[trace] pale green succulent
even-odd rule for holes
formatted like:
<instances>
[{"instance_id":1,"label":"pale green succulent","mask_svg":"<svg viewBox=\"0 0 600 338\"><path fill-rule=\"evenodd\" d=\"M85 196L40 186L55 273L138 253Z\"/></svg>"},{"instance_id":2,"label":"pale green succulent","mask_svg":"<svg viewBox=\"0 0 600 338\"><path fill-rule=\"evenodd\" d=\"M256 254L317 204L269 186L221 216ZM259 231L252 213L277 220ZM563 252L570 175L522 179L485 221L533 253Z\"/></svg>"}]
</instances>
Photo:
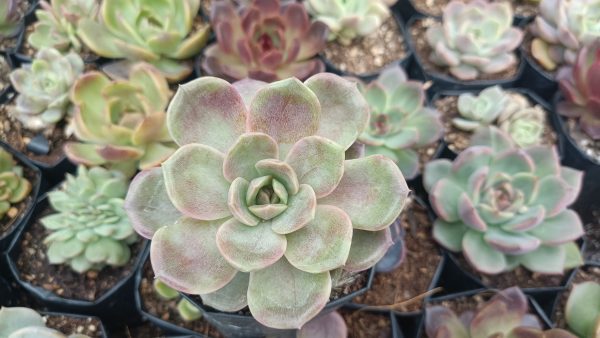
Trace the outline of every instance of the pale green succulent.
<instances>
[{"instance_id":1,"label":"pale green succulent","mask_svg":"<svg viewBox=\"0 0 600 338\"><path fill-rule=\"evenodd\" d=\"M194 22L200 6L200 0L183 0L173 1L157 0L153 1L137 0L104 0L101 5L100 15L95 18L83 18L79 23L79 37L92 51L101 56L109 58L124 59L135 62L143 61L151 63L161 71L166 78L173 82L181 80L192 72L192 63L181 61L194 57L206 43L209 36L210 28L207 24L194 31Z\"/></svg>"},{"instance_id":2,"label":"pale green succulent","mask_svg":"<svg viewBox=\"0 0 600 338\"><path fill-rule=\"evenodd\" d=\"M477 95L470 93L464 93L459 95L457 103L457 109L460 116L452 119L452 123L455 127L465 131L473 131L482 126L486 126L492 124L502 112L507 103L509 98L506 92L499 86L493 86L483 90Z\"/></svg>"},{"instance_id":3,"label":"pale green succulent","mask_svg":"<svg viewBox=\"0 0 600 338\"><path fill-rule=\"evenodd\" d=\"M0 40L4 38L10 38L16 36L20 29L20 23L21 17L18 12L17 9L20 0L4 0L0 2Z\"/></svg>"},{"instance_id":4,"label":"pale green succulent","mask_svg":"<svg viewBox=\"0 0 600 338\"><path fill-rule=\"evenodd\" d=\"M497 122L500 129L507 133L511 138L519 147L523 148L540 144L544 130L546 117L546 112L538 105L532 106L526 97L517 93L510 93L508 101L498 118Z\"/></svg>"},{"instance_id":5,"label":"pale green succulent","mask_svg":"<svg viewBox=\"0 0 600 338\"><path fill-rule=\"evenodd\" d=\"M600 283L589 281L583 283L574 285L567 302L565 309L565 316L569 328L583 338L596 338L600 337Z\"/></svg>"},{"instance_id":6,"label":"pale green succulent","mask_svg":"<svg viewBox=\"0 0 600 338\"><path fill-rule=\"evenodd\" d=\"M57 50L50 48L45 48L37 52L32 63L24 65L11 73L10 78L12 85L19 94L16 99L15 104L10 113L23 124L24 128L36 131L51 128L65 117L71 111L72 107L69 95L71 87L79 75L83 72L84 64L80 56L75 53L70 53L64 56Z\"/></svg>"},{"instance_id":7,"label":"pale green succulent","mask_svg":"<svg viewBox=\"0 0 600 338\"><path fill-rule=\"evenodd\" d=\"M37 20L34 26L34 30L28 38L28 43L36 49L49 48L54 48L62 52L70 50L79 51L82 49L82 43L77 35L78 31L78 26L80 19L85 18L93 19L97 16L99 8L99 0L50 0L50 3L43 0L39 2L40 9L35 12Z\"/></svg>"},{"instance_id":8,"label":"pale green succulent","mask_svg":"<svg viewBox=\"0 0 600 338\"><path fill-rule=\"evenodd\" d=\"M368 35L376 30L391 15L389 7L393 5L397 0L307 0L305 5L310 15L316 20L321 21L330 28L329 41L336 40L343 45L348 45L357 37Z\"/></svg>"},{"instance_id":9,"label":"pale green succulent","mask_svg":"<svg viewBox=\"0 0 600 338\"><path fill-rule=\"evenodd\" d=\"M0 337L3 338L89 338L89 336L81 334L74 334L66 335L56 330L46 327L46 323L44 318L34 310L24 307L2 307L0 310Z\"/></svg>"},{"instance_id":10,"label":"pale green succulent","mask_svg":"<svg viewBox=\"0 0 600 338\"><path fill-rule=\"evenodd\" d=\"M183 320L188 321L193 321L198 319L202 317L202 314L199 309L186 299L182 297L178 291L170 287L163 282L156 278L153 283L154 290L160 297L166 300L178 299L177 305L177 309L179 314Z\"/></svg>"},{"instance_id":11,"label":"pale green succulent","mask_svg":"<svg viewBox=\"0 0 600 338\"><path fill-rule=\"evenodd\" d=\"M31 191L32 187L31 183L27 179L23 177L23 168L16 164L11 154L2 148L0 148L0 220L7 214L13 205L24 200L28 196Z\"/></svg>"},{"instance_id":12,"label":"pale green succulent","mask_svg":"<svg viewBox=\"0 0 600 338\"><path fill-rule=\"evenodd\" d=\"M75 271L81 273L92 269L99 270L108 265L113 266L121 266L128 262L130 255L129 245L137 241L137 237L124 210L124 198L127 191L128 181L120 172L107 170L100 167L94 167L88 170L83 166L79 166L76 177L67 173L66 181L60 190L53 191L48 194L50 204L57 213L46 216L41 219L43 226L51 232L43 241L48 245L47 254L50 264L67 264Z\"/></svg>"}]
</instances>

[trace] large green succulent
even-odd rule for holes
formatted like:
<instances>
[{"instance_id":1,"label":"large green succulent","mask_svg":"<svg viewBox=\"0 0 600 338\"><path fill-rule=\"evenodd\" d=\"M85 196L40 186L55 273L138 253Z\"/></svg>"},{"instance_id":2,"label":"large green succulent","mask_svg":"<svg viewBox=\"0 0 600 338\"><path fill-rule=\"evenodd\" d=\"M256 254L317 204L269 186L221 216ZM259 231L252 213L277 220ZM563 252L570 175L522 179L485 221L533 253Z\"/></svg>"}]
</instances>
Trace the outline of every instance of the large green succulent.
<instances>
[{"instance_id":1,"label":"large green succulent","mask_svg":"<svg viewBox=\"0 0 600 338\"><path fill-rule=\"evenodd\" d=\"M170 287L163 282L156 278L153 283L154 290L162 299L169 300L178 300L177 305L177 309L179 314L183 320L188 321L193 321L198 319L202 317L202 314L199 309L188 300L181 296L178 291Z\"/></svg>"},{"instance_id":2,"label":"large green succulent","mask_svg":"<svg viewBox=\"0 0 600 338\"><path fill-rule=\"evenodd\" d=\"M356 37L368 35L376 30L390 15L390 7L398 0L372 0L368 1L360 0L307 0L305 5L310 15L316 20L324 22L330 28L329 40L335 40L344 45L349 45Z\"/></svg>"},{"instance_id":3,"label":"large green succulent","mask_svg":"<svg viewBox=\"0 0 600 338\"><path fill-rule=\"evenodd\" d=\"M7 214L13 205L24 200L28 196L31 191L32 187L31 183L27 179L23 177L23 168L16 164L11 154L2 148L0 148L0 220Z\"/></svg>"},{"instance_id":4,"label":"large green succulent","mask_svg":"<svg viewBox=\"0 0 600 338\"><path fill-rule=\"evenodd\" d=\"M466 2L455 0L448 3L443 11L442 22L434 24L427 30L426 39L432 50L429 57L432 62L442 67L446 67L452 75L461 80L474 80L482 74L494 74L507 70L519 61L514 52L521 43L524 33L518 28L512 27L513 11L510 3L505 1L499 2L489 2L485 0L475 0Z\"/></svg>"},{"instance_id":5,"label":"large green succulent","mask_svg":"<svg viewBox=\"0 0 600 338\"><path fill-rule=\"evenodd\" d=\"M600 284L590 281L574 285L567 302L565 309L565 316L569 328L583 338L596 338L600 337Z\"/></svg>"},{"instance_id":6,"label":"large green succulent","mask_svg":"<svg viewBox=\"0 0 600 338\"><path fill-rule=\"evenodd\" d=\"M541 0L539 7L539 14L530 26L530 30L535 37L532 42L531 51L533 57L547 70L554 70L565 63L571 65L575 63L577 53L583 46L587 45L600 38L600 0Z\"/></svg>"},{"instance_id":7,"label":"large green succulent","mask_svg":"<svg viewBox=\"0 0 600 338\"><path fill-rule=\"evenodd\" d=\"M199 12L200 0L180 0L176 1L160 0L147 1L143 0L104 0L101 5L100 14L96 19L90 18L84 18L79 21L79 37L92 51L101 56L109 58L123 58L134 62L143 61L149 62L159 69L168 80L175 82L183 79L192 72L192 66L190 62L181 61L196 56L209 38L210 27L206 24L196 30L194 20Z\"/></svg>"},{"instance_id":8,"label":"large green succulent","mask_svg":"<svg viewBox=\"0 0 600 338\"><path fill-rule=\"evenodd\" d=\"M77 51L81 50L82 44L78 37L79 21L83 18L95 19L98 13L99 7L99 0L50 0L51 4L43 0L39 2L40 9L35 12L37 20L34 26L34 31L28 36L28 43L36 49L49 48L54 48L62 52L66 52L70 49Z\"/></svg>"},{"instance_id":9,"label":"large green succulent","mask_svg":"<svg viewBox=\"0 0 600 338\"><path fill-rule=\"evenodd\" d=\"M202 297L203 303L223 311L236 311L248 306L255 319L266 326L282 329L298 328L320 312L329 300L332 286L332 271L346 270L354 273L371 267L384 255L391 243L390 226L398 216L406 201L408 189L400 171L393 161L381 155L345 160L345 150L351 147L368 123L368 106L355 84L332 74L322 73L311 77L303 83L294 78L268 84L248 79L232 84L214 77L204 77L181 86L169 107L167 121L170 133L180 147L161 167L143 171L132 181L126 200L126 209L138 233L152 240L150 255L153 269L157 277L175 289Z\"/></svg>"},{"instance_id":10,"label":"large green succulent","mask_svg":"<svg viewBox=\"0 0 600 338\"><path fill-rule=\"evenodd\" d=\"M129 180L122 173L115 171L110 171L100 167L95 167L88 170L83 166L79 166L76 177L68 174L66 180L61 189L47 193L51 207L58 212L41 218L42 225L51 232L44 240L48 247L47 254L50 264L67 264L75 271L81 273L92 269L99 270L108 265L113 266L121 266L127 263L130 257L129 245L137 241L137 236L130 223L123 206Z\"/></svg>"},{"instance_id":11,"label":"large green succulent","mask_svg":"<svg viewBox=\"0 0 600 338\"><path fill-rule=\"evenodd\" d=\"M428 146L442 137L443 133L443 127L439 114L436 110L424 106L426 98L424 84L416 81L408 81L406 74L399 66L394 66L384 70L376 80L367 85L360 83L359 88L368 102L371 111L369 124L358 139L366 145L366 155L381 154L387 156L396 162L407 179L414 178L419 172L419 156L416 149Z\"/></svg>"},{"instance_id":12,"label":"large green succulent","mask_svg":"<svg viewBox=\"0 0 600 338\"><path fill-rule=\"evenodd\" d=\"M427 164L424 175L424 186L429 193L431 205L438 217L434 224L433 236L444 247L455 252L461 252L473 267L484 273L495 274L514 269L520 264L535 272L558 274L581 263L581 255L574 241L583 235L583 228L577 213L567 208L577 197L581 187L582 173L571 168L561 167L556 149L543 146L535 146L524 149L516 148L509 136L494 127L480 128L471 141L471 146L459 154L453 162L445 159L436 160Z\"/></svg>"},{"instance_id":13,"label":"large green succulent","mask_svg":"<svg viewBox=\"0 0 600 338\"><path fill-rule=\"evenodd\" d=\"M166 79L152 65L142 63L132 66L128 80L122 79L112 80L100 72L88 72L76 82L71 93L71 99L77 108L74 118L74 132L79 142L66 143L65 152L72 161L90 166L97 165L107 165L131 174L138 168L142 169L151 167L160 163L174 151L174 145L165 125L165 111L171 95Z\"/></svg>"},{"instance_id":14,"label":"large green succulent","mask_svg":"<svg viewBox=\"0 0 600 338\"><path fill-rule=\"evenodd\" d=\"M70 53L64 56L57 50L50 48L46 48L37 52L32 64L26 64L10 73L10 79L15 89L19 94L16 99L16 103L10 113L23 124L24 128L36 131L51 128L65 117L72 109L69 94L71 87L79 75L83 72L84 64L81 58L76 53Z\"/></svg>"},{"instance_id":15,"label":"large green succulent","mask_svg":"<svg viewBox=\"0 0 600 338\"><path fill-rule=\"evenodd\" d=\"M17 9L20 0L3 0L0 4L0 39L14 37L19 32L20 28L20 23L21 17L18 12Z\"/></svg>"},{"instance_id":16,"label":"large green succulent","mask_svg":"<svg viewBox=\"0 0 600 338\"><path fill-rule=\"evenodd\" d=\"M89 336L81 334L72 334L67 336L59 331L46 327L46 322L44 318L34 310L26 307L2 307L0 310L0 337L5 338L89 338Z\"/></svg>"}]
</instances>

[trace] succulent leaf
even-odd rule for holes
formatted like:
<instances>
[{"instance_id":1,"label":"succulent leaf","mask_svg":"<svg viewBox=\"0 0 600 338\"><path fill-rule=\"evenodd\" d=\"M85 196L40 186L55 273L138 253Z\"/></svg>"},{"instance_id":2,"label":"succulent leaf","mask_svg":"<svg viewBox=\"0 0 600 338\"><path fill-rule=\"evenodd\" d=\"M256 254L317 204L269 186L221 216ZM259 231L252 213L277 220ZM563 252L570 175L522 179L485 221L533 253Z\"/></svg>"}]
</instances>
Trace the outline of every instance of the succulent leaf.
<instances>
[{"instance_id":1,"label":"succulent leaf","mask_svg":"<svg viewBox=\"0 0 600 338\"><path fill-rule=\"evenodd\" d=\"M592 338L597 337L600 332L600 284L590 281L574 285L567 302L565 309L565 314L568 326L575 333L584 338Z\"/></svg>"},{"instance_id":2,"label":"succulent leaf","mask_svg":"<svg viewBox=\"0 0 600 338\"><path fill-rule=\"evenodd\" d=\"M29 194L32 188L32 184L27 179L23 177L23 168L16 163L10 153L2 148L0 148L0 219L4 218L4 216L8 214L11 218L17 215L11 216L9 212L10 210L16 211L14 205L24 200Z\"/></svg>"},{"instance_id":3,"label":"succulent leaf","mask_svg":"<svg viewBox=\"0 0 600 338\"><path fill-rule=\"evenodd\" d=\"M89 336L81 334L76 334L66 335L57 330L45 327L46 323L44 318L34 310L26 307L2 307L0 310L0 337L13 338L25 338L29 337L44 338L89 338Z\"/></svg>"},{"instance_id":4,"label":"succulent leaf","mask_svg":"<svg viewBox=\"0 0 600 338\"><path fill-rule=\"evenodd\" d=\"M0 39L11 38L16 36L19 32L21 27L22 17L18 12L19 0L5 0L0 3Z\"/></svg>"}]
</instances>

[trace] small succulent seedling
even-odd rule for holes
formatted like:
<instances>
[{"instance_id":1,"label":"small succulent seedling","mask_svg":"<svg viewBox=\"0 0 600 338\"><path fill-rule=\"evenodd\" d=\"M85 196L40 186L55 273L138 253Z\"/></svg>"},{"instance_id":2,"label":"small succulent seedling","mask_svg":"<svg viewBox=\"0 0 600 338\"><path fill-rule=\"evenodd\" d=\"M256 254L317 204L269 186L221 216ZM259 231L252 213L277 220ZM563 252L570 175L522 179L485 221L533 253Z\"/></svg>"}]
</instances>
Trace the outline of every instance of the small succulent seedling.
<instances>
[{"instance_id":1,"label":"small succulent seedling","mask_svg":"<svg viewBox=\"0 0 600 338\"><path fill-rule=\"evenodd\" d=\"M84 64L80 56L74 53L70 53L64 56L57 50L50 48L46 48L37 52L31 64L25 64L11 73L10 78L12 85L19 94L15 101L15 105L11 110L11 114L22 123L24 128L36 131L52 128L67 115L71 112L72 106L69 97L69 92L77 77L83 72Z\"/></svg>"},{"instance_id":2,"label":"small succulent seedling","mask_svg":"<svg viewBox=\"0 0 600 338\"><path fill-rule=\"evenodd\" d=\"M21 17L18 12L17 8L20 0L3 0L0 4L0 39L13 37L17 35L20 29L20 23Z\"/></svg>"},{"instance_id":3,"label":"small succulent seedling","mask_svg":"<svg viewBox=\"0 0 600 338\"><path fill-rule=\"evenodd\" d=\"M5 338L89 338L89 336L81 334L76 334L66 335L56 330L47 327L44 318L34 310L24 307L2 307L0 310L0 337Z\"/></svg>"},{"instance_id":4,"label":"small succulent seedling","mask_svg":"<svg viewBox=\"0 0 600 338\"><path fill-rule=\"evenodd\" d=\"M386 252L391 243L390 226L399 215L408 196L408 188L398 167L381 154L345 161L345 151L353 145L368 123L368 106L355 84L334 74L320 73L303 82L293 78L269 84L248 79L232 84L214 77L204 77L180 86L168 109L167 122L170 133L180 147L161 167L143 171L132 181L126 200L126 209L137 231L145 237L152 239L150 253L153 270L158 278L171 287L183 292L200 295L204 304L222 311L237 311L247 306L256 320L267 326L280 329L297 329L319 313L329 300L332 287L331 271L359 272L373 266Z\"/></svg>"},{"instance_id":5,"label":"small succulent seedling","mask_svg":"<svg viewBox=\"0 0 600 338\"><path fill-rule=\"evenodd\" d=\"M121 170L127 174L133 174L137 168L143 169L158 165L174 151L174 145L165 125L165 111L171 95L166 79L152 65L141 63L132 67L127 79L112 80L100 72L88 72L77 80L72 89L71 98L77 109L73 122L75 135L80 142L68 142L64 150L71 161L89 166L106 165Z\"/></svg>"},{"instance_id":6,"label":"small succulent seedling","mask_svg":"<svg viewBox=\"0 0 600 338\"><path fill-rule=\"evenodd\" d=\"M585 338L596 338L600 337L600 284L592 281L574 285L567 302L565 310L566 321L570 329L580 337Z\"/></svg>"},{"instance_id":7,"label":"small succulent seedling","mask_svg":"<svg viewBox=\"0 0 600 338\"><path fill-rule=\"evenodd\" d=\"M531 46L531 52L536 61L545 69L551 71L565 64L575 64L577 52L583 47L600 38L600 0L542 0L539 5L539 13L530 26L530 30L534 36Z\"/></svg>"},{"instance_id":8,"label":"small succulent seedling","mask_svg":"<svg viewBox=\"0 0 600 338\"><path fill-rule=\"evenodd\" d=\"M51 207L58 212L41 218L41 223L50 233L43 241L48 245L47 254L50 264L67 264L76 272L83 273L89 270L99 270L108 265L113 266L121 266L127 263L130 257L129 245L137 241L137 236L124 210L124 199L127 189L128 181L120 172L110 171L100 167L96 167L89 169L79 166L76 177L68 174L65 182L61 189L48 193L48 197Z\"/></svg>"},{"instance_id":9,"label":"small succulent seedling","mask_svg":"<svg viewBox=\"0 0 600 338\"><path fill-rule=\"evenodd\" d=\"M315 20L323 22L328 26L330 31L329 38L330 41L335 40L344 45L350 45L355 38L368 35L377 30L381 25L390 15L390 7L398 0L372 0L368 1L360 0L309 0L304 3L309 13Z\"/></svg>"},{"instance_id":10,"label":"small succulent seedling","mask_svg":"<svg viewBox=\"0 0 600 338\"><path fill-rule=\"evenodd\" d=\"M181 296L178 291L170 287L158 279L154 279L153 285L155 292L163 299L167 300L171 300L178 299L177 305L177 309L179 314L183 320L188 321L193 321L198 319L202 317L202 314L198 308L194 306L191 302Z\"/></svg>"},{"instance_id":11,"label":"small succulent seedling","mask_svg":"<svg viewBox=\"0 0 600 338\"><path fill-rule=\"evenodd\" d=\"M432 338L485 338L500 337L523 338L542 338L546 337L559 338L577 338L568 332L560 329L553 329L544 331L538 319L535 315L528 313L528 302L526 297L518 287L512 287L499 292L477 310L464 312L459 315L444 306L434 306L426 308L425 322L426 336Z\"/></svg>"},{"instance_id":12,"label":"small succulent seedling","mask_svg":"<svg viewBox=\"0 0 600 338\"><path fill-rule=\"evenodd\" d=\"M438 112L425 106L426 95L424 83L415 81L408 81L406 74L399 66L394 66L384 70L376 80L367 85L360 83L359 88L367 101L371 111L369 124L359 137L359 141L366 144L366 154L381 154L387 156L396 162L406 179L413 179L419 172L419 157L417 149L428 146L440 139L443 134L443 126Z\"/></svg>"},{"instance_id":13,"label":"small succulent seedling","mask_svg":"<svg viewBox=\"0 0 600 338\"><path fill-rule=\"evenodd\" d=\"M518 28L512 27L513 15L511 4L505 1L499 2L489 2L485 0L475 0L466 2L454 0L448 3L443 11L442 22L431 26L426 33L426 39L432 50L429 57L432 62L442 67L446 67L452 75L460 80L474 80L482 74L495 74L507 70L518 62L517 58L514 52L521 43L524 33Z\"/></svg>"},{"instance_id":14,"label":"small succulent seedling","mask_svg":"<svg viewBox=\"0 0 600 338\"><path fill-rule=\"evenodd\" d=\"M191 64L181 61L196 56L207 41L211 30L207 24L196 30L194 20L197 16L201 0L156 1L132 0L103 0L100 9L101 14L94 18L85 17L80 20L78 26L78 37L95 53L104 57L118 59L124 58L133 62L145 61L152 64L161 71L168 80L175 82L183 79L192 72Z\"/></svg>"},{"instance_id":15,"label":"small succulent seedling","mask_svg":"<svg viewBox=\"0 0 600 338\"><path fill-rule=\"evenodd\" d=\"M208 75L216 76L229 80L239 80L247 77L268 82L293 77L303 80L314 74L324 71L324 64L316 55L324 48L327 38L328 28L321 22L310 22L303 4L291 2L282 5L279 0L253 0L236 9L230 1L213 1L211 13L211 24L216 34L217 41L205 50L202 66Z\"/></svg>"},{"instance_id":16,"label":"small succulent seedling","mask_svg":"<svg viewBox=\"0 0 600 338\"><path fill-rule=\"evenodd\" d=\"M49 0L50 2L43 0L39 2L40 9L36 10L35 14L37 18L33 31L28 38L28 43L36 49L49 48L53 48L65 53L70 49L79 52L82 48L82 44L78 37L79 21L83 18L95 19L99 9L99 0Z\"/></svg>"},{"instance_id":17,"label":"small succulent seedling","mask_svg":"<svg viewBox=\"0 0 600 338\"><path fill-rule=\"evenodd\" d=\"M478 129L471 141L471 146L459 154L453 162L446 159L435 160L427 164L424 173L424 185L429 194L431 204L438 217L433 226L433 236L439 243L450 251L461 252L472 266L482 273L495 274L511 270L521 265L535 272L553 274L563 273L565 269L580 265L582 260L579 250L574 241L583 235L583 227L577 213L566 207L576 200L581 187L582 172L561 165L555 147L536 146L523 149L517 148L508 135L493 126Z\"/></svg>"},{"instance_id":18,"label":"small succulent seedling","mask_svg":"<svg viewBox=\"0 0 600 338\"><path fill-rule=\"evenodd\" d=\"M477 95L467 92L459 95L457 102L457 109L460 116L452 119L452 123L455 127L465 131L474 131L480 127L484 126L488 126L494 123L509 101L509 95L499 86L492 86L483 90Z\"/></svg>"},{"instance_id":19,"label":"small succulent seedling","mask_svg":"<svg viewBox=\"0 0 600 338\"><path fill-rule=\"evenodd\" d=\"M545 127L546 113L539 105L532 106L526 97L517 93L510 93L508 97L508 101L498 118L498 126L503 131L512 139L517 146L523 148L540 144Z\"/></svg>"},{"instance_id":20,"label":"small succulent seedling","mask_svg":"<svg viewBox=\"0 0 600 338\"><path fill-rule=\"evenodd\" d=\"M15 204L21 202L28 196L31 191L32 187L31 183L25 178L23 176L23 168L16 164L11 154L2 148L0 148L0 219L7 215L14 218L16 209L11 210Z\"/></svg>"},{"instance_id":21,"label":"small succulent seedling","mask_svg":"<svg viewBox=\"0 0 600 338\"><path fill-rule=\"evenodd\" d=\"M600 80L600 39L589 46L583 48L578 55L575 64L573 68L565 68L560 71L557 76L560 86L561 91L565 98L565 101L559 102L557 106L558 113L564 116L578 118L580 128L590 137L594 140L600 140L600 87L598 83Z\"/></svg>"}]
</instances>

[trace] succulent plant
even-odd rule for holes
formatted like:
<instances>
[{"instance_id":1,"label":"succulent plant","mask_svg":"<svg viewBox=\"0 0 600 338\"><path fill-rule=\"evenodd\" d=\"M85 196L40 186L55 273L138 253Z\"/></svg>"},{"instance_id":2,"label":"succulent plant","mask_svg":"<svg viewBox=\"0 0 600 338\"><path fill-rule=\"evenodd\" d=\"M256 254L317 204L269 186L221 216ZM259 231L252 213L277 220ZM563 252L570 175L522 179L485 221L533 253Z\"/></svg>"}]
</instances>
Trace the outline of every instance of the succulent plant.
<instances>
[{"instance_id":1,"label":"succulent plant","mask_svg":"<svg viewBox=\"0 0 600 338\"><path fill-rule=\"evenodd\" d=\"M214 1L211 13L211 24L215 31L217 42L209 46L205 51L202 67L208 75L216 76L229 80L239 80L247 77L268 82L293 77L303 80L314 74L324 71L324 63L316 56L326 45L328 29L322 22L310 22L305 9L300 3L287 3L282 5L279 0L253 0L246 6L242 6L237 10L230 1Z\"/></svg>"},{"instance_id":2,"label":"succulent plant","mask_svg":"<svg viewBox=\"0 0 600 338\"><path fill-rule=\"evenodd\" d=\"M157 277L171 287L183 292L200 295L204 304L222 311L237 311L247 306L255 319L266 326L282 329L298 328L320 312L330 297L333 271L357 272L373 266L385 253L391 242L389 227L398 216L407 199L408 188L398 167L389 159L380 154L346 161L344 153L354 143L368 122L368 106L355 84L334 74L320 73L302 83L296 77L269 84L249 79L230 84L222 79L203 77L179 87L167 113L167 123L170 133L180 147L161 167L143 171L132 181L126 200L126 210L138 233L152 240L150 254L153 270Z\"/></svg>"},{"instance_id":3,"label":"succulent plant","mask_svg":"<svg viewBox=\"0 0 600 338\"><path fill-rule=\"evenodd\" d=\"M32 187L31 183L27 179L23 177L23 168L16 164L11 154L0 147L0 220L8 213L13 205L24 200L28 196L31 191Z\"/></svg>"},{"instance_id":4,"label":"succulent plant","mask_svg":"<svg viewBox=\"0 0 600 338\"><path fill-rule=\"evenodd\" d=\"M15 106L11 110L11 114L22 123L24 128L36 131L52 128L68 114L72 108L69 96L69 92L77 77L83 72L84 64L79 55L72 53L63 56L56 49L44 48L36 53L34 60L31 64L26 64L10 73L10 79L13 86L18 93Z\"/></svg>"},{"instance_id":5,"label":"succulent plant","mask_svg":"<svg viewBox=\"0 0 600 338\"><path fill-rule=\"evenodd\" d=\"M56 330L46 327L46 322L44 318L34 310L26 307L2 307L0 310L0 337L5 338L89 338L89 336L81 334L72 334L67 336Z\"/></svg>"},{"instance_id":6,"label":"succulent plant","mask_svg":"<svg viewBox=\"0 0 600 338\"><path fill-rule=\"evenodd\" d=\"M523 148L540 144L544 130L546 117L546 112L538 105L532 106L526 97L517 93L510 93L508 101L498 119L498 127L510 136L517 146Z\"/></svg>"},{"instance_id":7,"label":"succulent plant","mask_svg":"<svg viewBox=\"0 0 600 338\"><path fill-rule=\"evenodd\" d=\"M471 146L459 154L453 163L445 159L436 160L427 164L424 173L424 186L429 193L431 205L438 217L434 223L433 236L443 246L451 251L462 252L469 263L481 273L495 274L514 269L520 264L534 272L553 274L563 273L565 269L580 265L582 258L574 241L583 235L583 229L578 214L567 208L577 197L581 187L582 172L560 165L555 147L537 146L524 149L516 148L509 136L495 127L486 127L478 129L471 141Z\"/></svg>"},{"instance_id":8,"label":"succulent plant","mask_svg":"<svg viewBox=\"0 0 600 338\"><path fill-rule=\"evenodd\" d=\"M158 1L131 0L127 1L117 0L103 0L100 9L100 14L95 18L82 18L79 22L78 37L95 53L104 57L118 59L122 58L135 62L144 61L152 64L159 69L168 80L174 82L182 80L191 73L192 67L190 63L180 61L197 55L208 39L210 28L206 24L196 30L194 20L200 7L200 0Z\"/></svg>"},{"instance_id":9,"label":"succulent plant","mask_svg":"<svg viewBox=\"0 0 600 338\"><path fill-rule=\"evenodd\" d=\"M512 287L499 292L477 310L464 312L458 315L450 309L443 306L434 306L426 308L425 322L426 336L432 338L444 337L449 338L483 338L500 337L523 338L545 337L560 338L577 338L565 330L553 329L544 331L537 317L528 313L528 302L526 297L518 287Z\"/></svg>"},{"instance_id":10,"label":"succulent plant","mask_svg":"<svg viewBox=\"0 0 600 338\"><path fill-rule=\"evenodd\" d=\"M360 83L359 88L367 101L371 110L370 119L368 126L359 137L359 141L366 144L366 155L381 154L387 156L396 162L407 179L413 179L419 172L419 156L416 149L428 146L442 137L443 133L443 127L439 114L436 110L424 106L426 98L424 84L416 81L408 81L405 72L397 65L384 70L376 80L367 85Z\"/></svg>"},{"instance_id":11,"label":"succulent plant","mask_svg":"<svg viewBox=\"0 0 600 338\"><path fill-rule=\"evenodd\" d=\"M591 45L583 48L578 55L576 62L573 68L563 68L557 75L561 91L566 100L558 103L557 108L558 113L564 116L579 118L579 125L582 130L594 140L600 140L600 87L598 84L600 80L600 39Z\"/></svg>"},{"instance_id":12,"label":"succulent plant","mask_svg":"<svg viewBox=\"0 0 600 338\"><path fill-rule=\"evenodd\" d=\"M579 284L575 284L570 294L566 305L565 312L566 320L569 328L582 338L595 338L600 337L600 284L590 281Z\"/></svg>"},{"instance_id":13,"label":"succulent plant","mask_svg":"<svg viewBox=\"0 0 600 338\"><path fill-rule=\"evenodd\" d=\"M329 40L336 40L343 45L349 45L356 37L368 35L378 29L381 25L390 15L390 7L398 0L374 0L370 1L352 0L309 0L305 2L308 13L316 20L323 22L328 26L330 31Z\"/></svg>"},{"instance_id":14,"label":"succulent plant","mask_svg":"<svg viewBox=\"0 0 600 338\"><path fill-rule=\"evenodd\" d=\"M458 96L457 105L457 109L460 116L452 119L452 124L457 128L466 131L474 131L482 126L487 126L493 124L506 106L509 100L508 94L499 86L492 86L481 91L478 95L468 92L463 93Z\"/></svg>"},{"instance_id":15,"label":"succulent plant","mask_svg":"<svg viewBox=\"0 0 600 338\"><path fill-rule=\"evenodd\" d=\"M461 80L472 80L477 78L482 74L495 74L506 70L516 64L518 60L514 53L515 49L520 45L523 38L523 32L518 28L512 27L513 11L510 2L488 2L484 0L474 0L467 3L457 0L453 0L447 4L443 11L442 22L434 24L426 31L426 39L432 50L429 57L432 62L442 67L446 67L453 76Z\"/></svg>"},{"instance_id":16,"label":"succulent plant","mask_svg":"<svg viewBox=\"0 0 600 338\"><path fill-rule=\"evenodd\" d=\"M177 305L177 309L179 314L183 320L188 321L193 321L198 319L202 317L202 314L199 309L186 299L181 296L178 291L170 287L158 279L154 279L153 285L155 292L163 299L167 300L171 300L178 299Z\"/></svg>"},{"instance_id":17,"label":"succulent plant","mask_svg":"<svg viewBox=\"0 0 600 338\"><path fill-rule=\"evenodd\" d=\"M67 264L75 271L81 273L91 270L100 270L107 265L114 266L121 266L127 263L130 257L129 245L137 241L137 236L124 210L124 198L127 191L128 181L122 173L115 171L110 171L100 167L96 167L89 169L79 165L76 176L68 174L65 182L61 189L48 193L48 197L51 207L58 212L41 218L41 223L50 233L43 241L48 245L47 254L50 264Z\"/></svg>"},{"instance_id":18,"label":"succulent plant","mask_svg":"<svg viewBox=\"0 0 600 338\"><path fill-rule=\"evenodd\" d=\"M77 35L79 21L83 18L95 19L99 10L99 0L49 0L50 2L43 0L39 2L40 9L35 12L37 20L34 26L34 30L28 38L28 43L36 49L49 48L54 48L62 52L66 52L70 49L77 51L81 50L82 44Z\"/></svg>"},{"instance_id":19,"label":"succulent plant","mask_svg":"<svg viewBox=\"0 0 600 338\"><path fill-rule=\"evenodd\" d=\"M317 316L304 325L297 333L296 338L348 338L348 329L343 317L336 311L333 311L328 313Z\"/></svg>"},{"instance_id":20,"label":"succulent plant","mask_svg":"<svg viewBox=\"0 0 600 338\"><path fill-rule=\"evenodd\" d=\"M0 39L6 38L10 38L16 36L20 29L20 23L21 17L17 11L19 0L3 0L0 4Z\"/></svg>"},{"instance_id":21,"label":"succulent plant","mask_svg":"<svg viewBox=\"0 0 600 338\"><path fill-rule=\"evenodd\" d=\"M171 95L166 79L151 65L142 62L131 67L128 80L111 80L105 75L99 72L89 72L79 78L73 87L71 98L77 109L74 118L74 133L81 142L70 142L65 145L65 152L72 161L90 166L99 165L108 165L131 174L138 168L143 169L158 165L174 151L175 147L165 125L166 116L165 111Z\"/></svg>"},{"instance_id":22,"label":"succulent plant","mask_svg":"<svg viewBox=\"0 0 600 338\"><path fill-rule=\"evenodd\" d=\"M534 59L545 69L551 71L564 64L575 64L577 52L584 46L600 38L600 0L541 0L539 7L539 12L534 21L530 26L530 30L534 36L531 47L531 52Z\"/></svg>"}]
</instances>

